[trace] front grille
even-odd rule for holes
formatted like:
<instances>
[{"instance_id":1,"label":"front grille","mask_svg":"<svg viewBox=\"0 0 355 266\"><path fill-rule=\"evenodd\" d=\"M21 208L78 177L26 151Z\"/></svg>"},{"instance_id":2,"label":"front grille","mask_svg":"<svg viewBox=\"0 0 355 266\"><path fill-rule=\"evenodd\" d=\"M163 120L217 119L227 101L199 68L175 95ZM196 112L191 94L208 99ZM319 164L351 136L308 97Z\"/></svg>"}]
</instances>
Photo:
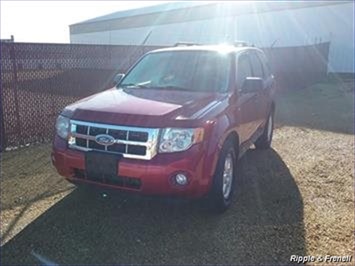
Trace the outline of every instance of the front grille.
<instances>
[{"instance_id":1,"label":"front grille","mask_svg":"<svg viewBox=\"0 0 355 266\"><path fill-rule=\"evenodd\" d=\"M97 142L93 140L89 140L88 148L97 150L101 150L103 151L105 150L105 146L103 145L98 144ZM87 145L83 146L81 147L87 147L85 146Z\"/></svg>"},{"instance_id":2,"label":"front grille","mask_svg":"<svg viewBox=\"0 0 355 266\"><path fill-rule=\"evenodd\" d=\"M108 150L109 151L117 153L121 153L121 154L125 153L126 149L126 145L122 144L115 144L111 146L110 146L107 148Z\"/></svg>"},{"instance_id":3,"label":"front grille","mask_svg":"<svg viewBox=\"0 0 355 266\"><path fill-rule=\"evenodd\" d=\"M88 130L88 126L81 125L77 125L76 130L77 133L82 134L87 134Z\"/></svg>"},{"instance_id":4,"label":"front grille","mask_svg":"<svg viewBox=\"0 0 355 266\"><path fill-rule=\"evenodd\" d=\"M128 135L128 140L133 141L142 142L146 142L148 138L148 133L146 132L130 132L129 137Z\"/></svg>"},{"instance_id":5,"label":"front grille","mask_svg":"<svg viewBox=\"0 0 355 266\"><path fill-rule=\"evenodd\" d=\"M95 150L118 154L122 154L123 157L149 160L155 156L157 151L157 144L159 129L147 128L131 127L111 125L71 120L70 135L68 143L70 148L86 151ZM97 135L107 135L112 139L113 137L113 142L108 144L103 144L96 141Z\"/></svg>"},{"instance_id":6,"label":"front grille","mask_svg":"<svg viewBox=\"0 0 355 266\"><path fill-rule=\"evenodd\" d=\"M95 136L101 134L105 134L106 132L106 128L94 127L89 127L89 135L91 136Z\"/></svg>"},{"instance_id":7,"label":"front grille","mask_svg":"<svg viewBox=\"0 0 355 266\"><path fill-rule=\"evenodd\" d=\"M119 130L109 129L108 132L108 134L112 136L116 139L126 140L127 138L128 131L124 130Z\"/></svg>"}]
</instances>

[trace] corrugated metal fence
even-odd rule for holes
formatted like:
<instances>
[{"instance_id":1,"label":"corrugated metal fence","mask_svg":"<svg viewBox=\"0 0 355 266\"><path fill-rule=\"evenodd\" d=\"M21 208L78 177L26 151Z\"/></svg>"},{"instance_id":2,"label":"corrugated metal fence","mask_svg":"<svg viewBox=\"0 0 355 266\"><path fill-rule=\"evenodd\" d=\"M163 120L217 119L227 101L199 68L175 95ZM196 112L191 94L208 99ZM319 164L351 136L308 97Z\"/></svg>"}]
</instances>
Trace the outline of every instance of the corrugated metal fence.
<instances>
[{"instance_id":1,"label":"corrugated metal fence","mask_svg":"<svg viewBox=\"0 0 355 266\"><path fill-rule=\"evenodd\" d=\"M33 143L50 141L53 136L55 118L65 106L79 99L112 86L112 79L117 72L124 72L141 56L148 51L162 47L144 46L119 46L97 45L65 44L5 43L1 43L1 101L0 105L1 133L1 149L10 148ZM294 87L300 88L320 80L326 75L329 42L311 46L264 49L270 59L275 75L278 79L281 86Z\"/></svg>"}]
</instances>

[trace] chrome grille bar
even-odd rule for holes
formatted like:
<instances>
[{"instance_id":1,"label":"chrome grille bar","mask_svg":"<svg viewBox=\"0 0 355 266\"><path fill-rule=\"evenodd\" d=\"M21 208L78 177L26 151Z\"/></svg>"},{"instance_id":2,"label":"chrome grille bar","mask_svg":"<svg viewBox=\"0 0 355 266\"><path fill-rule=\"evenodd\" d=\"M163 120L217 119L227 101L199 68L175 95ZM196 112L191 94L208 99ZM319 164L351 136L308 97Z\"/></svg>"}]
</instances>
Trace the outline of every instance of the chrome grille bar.
<instances>
[{"instance_id":1,"label":"chrome grille bar","mask_svg":"<svg viewBox=\"0 0 355 266\"><path fill-rule=\"evenodd\" d=\"M140 146L146 146L147 148L147 143L145 142L141 142L131 141L127 140L115 139L114 143L119 144L133 145ZM74 132L72 132L71 135L72 137L85 139L95 141L95 136L79 134ZM89 148L88 144L86 147Z\"/></svg>"},{"instance_id":2,"label":"chrome grille bar","mask_svg":"<svg viewBox=\"0 0 355 266\"><path fill-rule=\"evenodd\" d=\"M105 152L110 153L122 154L126 158L130 158L148 160L152 159L156 155L157 151L157 145L159 133L159 129L155 128L149 128L133 127L113 125L103 124L99 123L87 122L75 120L70 120L70 131L68 143L69 148L83 151L87 151L96 150ZM109 134L109 130L114 130L127 132L125 139L114 138L114 141L112 145L118 144L125 145L124 152L111 151L109 149L111 145L102 145L96 143L96 136L92 134L90 130L92 128L104 130L108 136ZM147 139L144 141L129 140L130 133L135 133L147 135ZM136 154L129 150L136 147L140 147L144 150L145 146L145 154ZM78 133L77 130L78 126L83 126L87 127L86 133L82 132ZM90 146L90 142L94 144L100 148L94 148ZM80 141L84 141L84 143L79 143Z\"/></svg>"}]
</instances>

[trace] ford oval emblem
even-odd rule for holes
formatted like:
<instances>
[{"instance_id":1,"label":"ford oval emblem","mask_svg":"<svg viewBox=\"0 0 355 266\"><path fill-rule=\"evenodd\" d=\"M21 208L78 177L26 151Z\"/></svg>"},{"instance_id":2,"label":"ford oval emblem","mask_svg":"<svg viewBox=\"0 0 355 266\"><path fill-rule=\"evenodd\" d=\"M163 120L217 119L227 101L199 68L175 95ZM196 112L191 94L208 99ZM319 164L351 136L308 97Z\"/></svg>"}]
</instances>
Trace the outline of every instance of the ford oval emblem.
<instances>
[{"instance_id":1,"label":"ford oval emblem","mask_svg":"<svg viewBox=\"0 0 355 266\"><path fill-rule=\"evenodd\" d=\"M99 144L101 145L108 146L112 145L116 142L115 141L114 137L113 137L109 135L104 134L100 134L95 137L95 141Z\"/></svg>"}]
</instances>

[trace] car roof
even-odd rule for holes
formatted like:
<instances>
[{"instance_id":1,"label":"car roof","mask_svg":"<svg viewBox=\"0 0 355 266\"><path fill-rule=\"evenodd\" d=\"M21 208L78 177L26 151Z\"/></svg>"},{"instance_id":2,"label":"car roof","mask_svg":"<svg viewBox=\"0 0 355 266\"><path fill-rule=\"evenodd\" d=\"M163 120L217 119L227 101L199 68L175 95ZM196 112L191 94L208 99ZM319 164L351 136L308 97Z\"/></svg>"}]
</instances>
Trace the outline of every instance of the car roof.
<instances>
[{"instance_id":1,"label":"car roof","mask_svg":"<svg viewBox=\"0 0 355 266\"><path fill-rule=\"evenodd\" d=\"M238 46L222 44L220 45L194 45L178 46L166 48L157 49L150 52L149 53L165 52L186 51L210 51L226 53L239 52L253 49L256 50L261 50L257 48L250 46Z\"/></svg>"}]
</instances>

